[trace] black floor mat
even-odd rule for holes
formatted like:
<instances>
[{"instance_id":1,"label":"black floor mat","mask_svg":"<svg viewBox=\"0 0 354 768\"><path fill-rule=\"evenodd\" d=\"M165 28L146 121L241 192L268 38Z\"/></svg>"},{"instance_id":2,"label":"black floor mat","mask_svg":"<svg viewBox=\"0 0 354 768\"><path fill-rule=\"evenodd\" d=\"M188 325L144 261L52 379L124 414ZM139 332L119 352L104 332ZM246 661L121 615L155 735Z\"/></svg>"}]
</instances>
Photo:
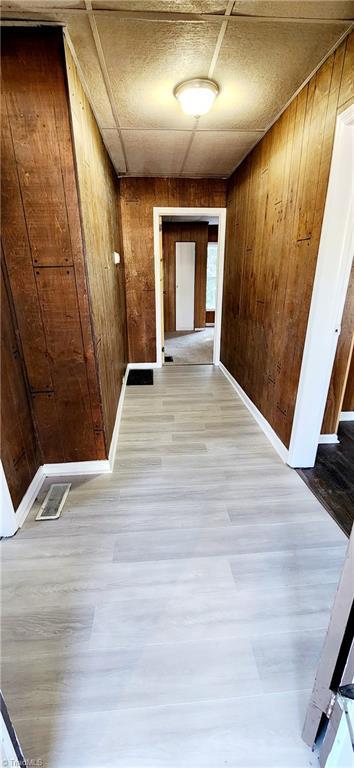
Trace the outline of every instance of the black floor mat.
<instances>
[{"instance_id":1,"label":"black floor mat","mask_svg":"<svg viewBox=\"0 0 354 768\"><path fill-rule=\"evenodd\" d=\"M127 386L134 385L153 385L153 369L134 369L129 371L127 382Z\"/></svg>"}]
</instances>

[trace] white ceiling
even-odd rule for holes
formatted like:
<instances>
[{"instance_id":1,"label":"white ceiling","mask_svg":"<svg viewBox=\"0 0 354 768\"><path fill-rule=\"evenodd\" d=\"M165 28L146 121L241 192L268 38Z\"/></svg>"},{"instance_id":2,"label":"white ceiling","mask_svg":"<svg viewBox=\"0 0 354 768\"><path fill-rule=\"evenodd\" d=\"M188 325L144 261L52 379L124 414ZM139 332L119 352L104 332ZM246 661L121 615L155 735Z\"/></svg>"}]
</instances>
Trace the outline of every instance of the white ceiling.
<instances>
[{"instance_id":1,"label":"white ceiling","mask_svg":"<svg viewBox=\"0 0 354 768\"><path fill-rule=\"evenodd\" d=\"M302 0L137 0L4 0L1 4L3 18L37 20L64 24L78 67L80 76L95 114L106 146L118 173L139 176L228 176L266 131L296 92L347 31L354 16L354 0ZM219 83L220 93L211 112L197 121L183 113L173 95L173 88L183 79L208 75Z\"/></svg>"}]
</instances>

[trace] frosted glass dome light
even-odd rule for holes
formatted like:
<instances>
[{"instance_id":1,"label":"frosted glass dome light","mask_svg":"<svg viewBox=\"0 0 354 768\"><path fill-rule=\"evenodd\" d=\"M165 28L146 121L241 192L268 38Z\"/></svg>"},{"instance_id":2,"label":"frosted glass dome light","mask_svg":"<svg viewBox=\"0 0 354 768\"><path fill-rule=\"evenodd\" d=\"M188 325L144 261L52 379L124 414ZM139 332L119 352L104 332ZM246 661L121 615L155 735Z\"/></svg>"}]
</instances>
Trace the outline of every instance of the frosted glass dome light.
<instances>
[{"instance_id":1,"label":"frosted glass dome light","mask_svg":"<svg viewBox=\"0 0 354 768\"><path fill-rule=\"evenodd\" d=\"M179 102L183 111L187 114L191 115L197 118L207 113L211 108L219 91L218 85L212 80L202 78L198 78L186 81L177 86L174 92L175 97Z\"/></svg>"}]
</instances>

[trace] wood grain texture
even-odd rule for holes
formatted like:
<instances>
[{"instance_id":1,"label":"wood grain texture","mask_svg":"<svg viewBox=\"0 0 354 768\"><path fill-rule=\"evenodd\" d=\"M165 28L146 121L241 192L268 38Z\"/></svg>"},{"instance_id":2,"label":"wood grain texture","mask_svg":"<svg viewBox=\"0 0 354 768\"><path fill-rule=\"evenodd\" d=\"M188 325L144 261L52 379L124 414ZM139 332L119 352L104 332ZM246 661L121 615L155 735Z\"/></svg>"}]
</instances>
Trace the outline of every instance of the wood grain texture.
<instances>
[{"instance_id":1,"label":"wood grain texture","mask_svg":"<svg viewBox=\"0 0 354 768\"><path fill-rule=\"evenodd\" d=\"M69 109L62 31L54 28L7 28L2 35L2 104L4 115L2 138L3 143L2 162L3 247L29 386L38 437L44 462L55 462L100 459L107 456L90 311Z\"/></svg>"},{"instance_id":2,"label":"wood grain texture","mask_svg":"<svg viewBox=\"0 0 354 768\"><path fill-rule=\"evenodd\" d=\"M117 190L118 185L115 173L102 140L93 114L79 79L69 48L65 43L65 49L73 130L74 146L77 167L86 261L99 380L103 411L106 445L110 445L122 383L127 361L127 342L125 286L121 236L118 219ZM121 263L116 266L113 262L113 250L121 254Z\"/></svg>"},{"instance_id":3,"label":"wood grain texture","mask_svg":"<svg viewBox=\"0 0 354 768\"><path fill-rule=\"evenodd\" d=\"M42 462L36 437L27 390L23 362L21 358L21 351L17 337L12 310L5 264L3 259L1 273L1 458L14 507L17 508L28 486Z\"/></svg>"},{"instance_id":4,"label":"wood grain texture","mask_svg":"<svg viewBox=\"0 0 354 768\"><path fill-rule=\"evenodd\" d=\"M323 65L230 179L228 186L228 214L226 244L221 354L222 361L271 425L285 445L289 445L321 229L329 174L336 118L353 41L351 35ZM347 86L343 98L347 99Z\"/></svg>"},{"instance_id":5,"label":"wood grain texture","mask_svg":"<svg viewBox=\"0 0 354 768\"><path fill-rule=\"evenodd\" d=\"M184 222L174 224L168 222L163 223L162 236L164 283L164 324L165 332L176 331L176 242L195 242L195 280L194 303L194 328L200 328L205 327L206 304L206 279L207 261L208 227L207 222L194 222L190 223Z\"/></svg>"},{"instance_id":6,"label":"wood grain texture","mask_svg":"<svg viewBox=\"0 0 354 768\"><path fill-rule=\"evenodd\" d=\"M73 267L60 267L35 269L37 288L47 343L48 354L51 364L54 392L46 410L49 422L44 418L43 399L48 402L48 393L33 393L33 406L36 420L41 426L40 438L43 452L48 462L58 462L56 456L61 452L63 462L70 456L72 461L79 461L85 445L95 456L95 449L84 353L79 312L77 310L77 291ZM52 410L56 413L56 420L52 419Z\"/></svg>"},{"instance_id":7,"label":"wood grain texture","mask_svg":"<svg viewBox=\"0 0 354 768\"><path fill-rule=\"evenodd\" d=\"M352 352L351 361L349 369L348 375L344 397L342 407L342 411L354 411L354 352Z\"/></svg>"},{"instance_id":8,"label":"wood grain texture","mask_svg":"<svg viewBox=\"0 0 354 768\"><path fill-rule=\"evenodd\" d=\"M323 422L321 430L322 434L333 434L337 433L341 410L353 410L353 408L348 408L345 406L353 402L354 398L353 373L352 357L354 338L354 264L353 264L344 307L341 325L341 331L338 340L337 348L329 388Z\"/></svg>"},{"instance_id":9,"label":"wood grain texture","mask_svg":"<svg viewBox=\"0 0 354 768\"><path fill-rule=\"evenodd\" d=\"M216 367L206 365L165 367L154 372L154 386L127 387L122 417L117 460L112 475L75 479L59 520L52 524L35 522L37 503L17 536L2 543L2 689L27 760L36 759L51 768L97 768L97 727L100 731L99 768L193 768L256 768L298 768L307 764L312 753L301 740L301 721L306 689L311 688L346 547L345 536L297 474L282 462L227 380ZM256 715L259 759L255 762L249 736L249 712Z\"/></svg>"},{"instance_id":10,"label":"wood grain texture","mask_svg":"<svg viewBox=\"0 0 354 768\"><path fill-rule=\"evenodd\" d=\"M218 225L209 225L208 228L208 242L217 242L218 240Z\"/></svg>"},{"instance_id":11,"label":"wood grain texture","mask_svg":"<svg viewBox=\"0 0 354 768\"><path fill-rule=\"evenodd\" d=\"M350 422L339 423L338 434L339 443L335 444L323 444L318 446L315 464L314 468L297 470L314 494L328 511L349 538L351 533L354 520L354 475L353 471L354 461L354 421Z\"/></svg>"},{"instance_id":12,"label":"wood grain texture","mask_svg":"<svg viewBox=\"0 0 354 768\"><path fill-rule=\"evenodd\" d=\"M156 360L156 334L155 301L153 233L153 206L188 207L224 207L226 203L226 182L222 180L208 179L144 178L122 178L120 182L120 199L125 265L129 356L129 362L152 362Z\"/></svg>"}]
</instances>

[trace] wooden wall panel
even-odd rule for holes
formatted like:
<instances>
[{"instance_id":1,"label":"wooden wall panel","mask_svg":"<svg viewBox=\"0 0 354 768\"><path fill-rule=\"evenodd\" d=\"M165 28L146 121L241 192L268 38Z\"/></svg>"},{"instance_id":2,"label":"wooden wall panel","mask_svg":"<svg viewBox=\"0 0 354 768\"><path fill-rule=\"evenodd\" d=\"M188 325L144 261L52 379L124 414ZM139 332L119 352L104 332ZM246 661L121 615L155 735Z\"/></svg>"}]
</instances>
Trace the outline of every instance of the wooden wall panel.
<instances>
[{"instance_id":1,"label":"wooden wall panel","mask_svg":"<svg viewBox=\"0 0 354 768\"><path fill-rule=\"evenodd\" d=\"M5 264L2 260L1 279L1 457L10 492L15 508L17 507L42 461L37 441L28 397L23 364L21 358L21 352L16 334Z\"/></svg>"},{"instance_id":2,"label":"wooden wall panel","mask_svg":"<svg viewBox=\"0 0 354 768\"><path fill-rule=\"evenodd\" d=\"M48 28L6 28L2 32L2 106L5 117L3 125L2 181L3 249L23 352L38 437L44 462L53 462L101 459L107 455L90 314L76 177L72 143L62 30Z\"/></svg>"},{"instance_id":3,"label":"wooden wall panel","mask_svg":"<svg viewBox=\"0 0 354 768\"><path fill-rule=\"evenodd\" d=\"M324 434L334 434L337 432L341 410L352 410L351 408L347 408L344 403L344 399L350 403L351 379L350 373L354 336L354 264L353 264L344 308L341 326L341 331L338 340L336 353L328 394L326 406L321 432Z\"/></svg>"},{"instance_id":4,"label":"wooden wall panel","mask_svg":"<svg viewBox=\"0 0 354 768\"><path fill-rule=\"evenodd\" d=\"M208 226L207 222L183 223L172 223L166 222L163 226L163 258L164 280L164 327L167 332L176 330L176 303L175 248L176 242L196 242L195 275L194 328L205 327L206 309L206 280L207 260Z\"/></svg>"},{"instance_id":5,"label":"wooden wall panel","mask_svg":"<svg viewBox=\"0 0 354 768\"><path fill-rule=\"evenodd\" d=\"M121 178L120 183L120 200L125 264L129 362L152 362L156 360L156 337L153 233L153 206L188 207L226 207L226 184L225 180L203 179L147 178Z\"/></svg>"},{"instance_id":6,"label":"wooden wall panel","mask_svg":"<svg viewBox=\"0 0 354 768\"><path fill-rule=\"evenodd\" d=\"M127 362L127 336L124 268L120 227L119 228L117 199L118 185L116 175L102 140L93 114L78 77L77 71L67 44L65 48L73 128L74 143L77 166L88 278L95 343L103 410L106 444L110 445L123 378ZM116 266L113 262L113 250L121 254L121 264Z\"/></svg>"},{"instance_id":7,"label":"wooden wall panel","mask_svg":"<svg viewBox=\"0 0 354 768\"><path fill-rule=\"evenodd\" d=\"M352 34L327 60L229 180L221 352L222 361L271 425L285 445L289 444L323 216L337 113L343 88L343 75L347 69L354 39ZM344 98L348 99L347 85Z\"/></svg>"},{"instance_id":8,"label":"wooden wall panel","mask_svg":"<svg viewBox=\"0 0 354 768\"><path fill-rule=\"evenodd\" d=\"M37 295L35 278L29 239L21 196L21 191L17 174L16 162L6 108L6 103L3 93L2 104L1 147L1 211L2 215L1 230L1 235L4 253L7 257L6 261L10 284L16 305L16 315L21 334L24 355L29 383L32 390L52 390L52 382L49 362L46 351L46 343Z\"/></svg>"},{"instance_id":9,"label":"wooden wall panel","mask_svg":"<svg viewBox=\"0 0 354 768\"><path fill-rule=\"evenodd\" d=\"M40 432L42 449L47 461L52 462L63 460L80 461L83 445L93 443L91 413L80 319L77 304L77 291L73 267L60 267L35 269L37 288L47 343L47 350L51 364L56 410L59 418L53 421L54 432L49 431L44 438L44 430ZM40 425L39 413L43 414L42 393L36 393L34 397L34 412ZM63 413L67 414L64 421L60 417ZM58 452L61 452L62 459L58 459Z\"/></svg>"},{"instance_id":10,"label":"wooden wall panel","mask_svg":"<svg viewBox=\"0 0 354 768\"><path fill-rule=\"evenodd\" d=\"M342 410L349 412L354 412L354 349L352 353L350 365L348 375L344 397L342 406Z\"/></svg>"},{"instance_id":11,"label":"wooden wall panel","mask_svg":"<svg viewBox=\"0 0 354 768\"><path fill-rule=\"evenodd\" d=\"M208 242L217 242L218 240L218 225L209 225L208 228Z\"/></svg>"}]
</instances>

